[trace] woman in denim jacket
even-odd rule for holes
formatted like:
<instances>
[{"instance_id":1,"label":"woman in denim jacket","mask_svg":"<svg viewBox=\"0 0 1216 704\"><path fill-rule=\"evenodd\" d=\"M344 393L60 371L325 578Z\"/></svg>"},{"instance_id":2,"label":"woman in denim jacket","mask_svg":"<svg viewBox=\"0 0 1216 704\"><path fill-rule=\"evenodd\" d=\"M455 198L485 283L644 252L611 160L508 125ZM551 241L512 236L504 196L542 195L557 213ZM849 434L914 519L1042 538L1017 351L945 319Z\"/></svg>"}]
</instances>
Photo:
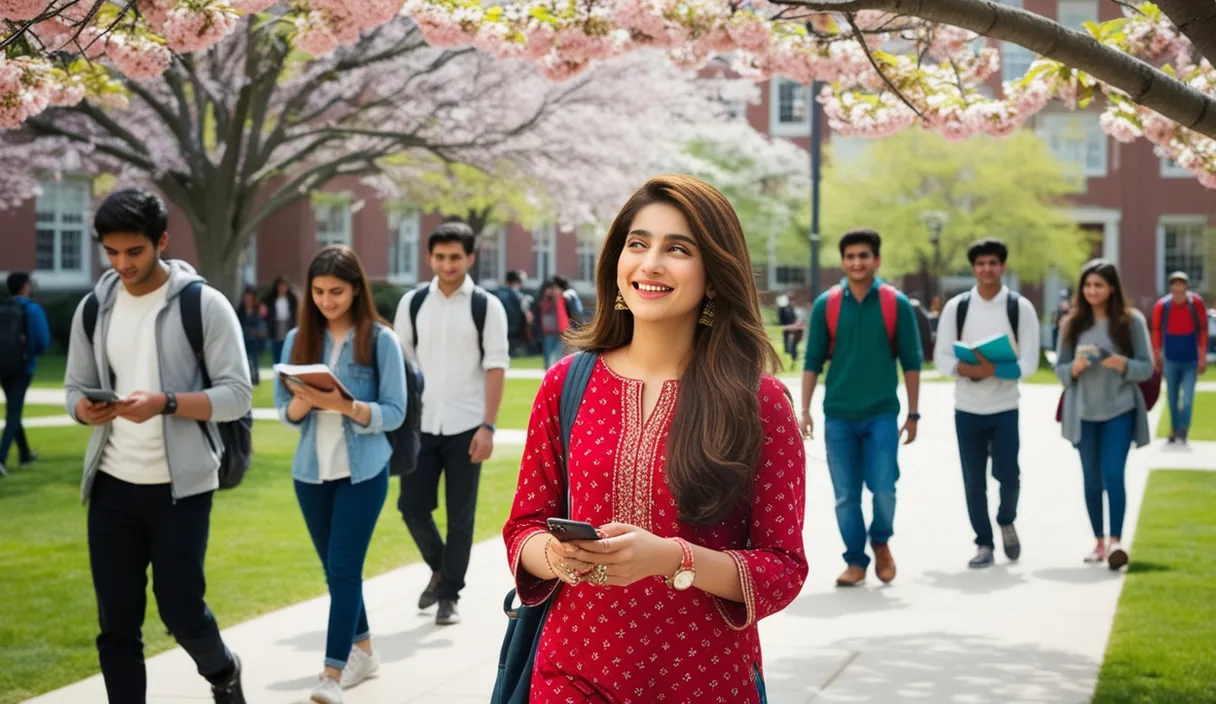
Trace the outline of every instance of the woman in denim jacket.
<instances>
[{"instance_id":1,"label":"woman in denim jacket","mask_svg":"<svg viewBox=\"0 0 1216 704\"><path fill-rule=\"evenodd\" d=\"M294 364L326 364L354 399L344 396L339 389L327 392L275 375L275 403L283 423L301 430L301 439L294 456L293 477L297 497L311 537L324 568L331 598L324 671L310 698L320 704L341 704L344 690L378 673L379 659L371 648L369 627L362 595L362 569L373 531L387 494L390 445L386 433L399 427L404 420L406 400L403 357L398 338L376 312L364 270L351 248L333 245L321 251L311 263L298 327L286 336L282 361Z\"/></svg>"}]
</instances>

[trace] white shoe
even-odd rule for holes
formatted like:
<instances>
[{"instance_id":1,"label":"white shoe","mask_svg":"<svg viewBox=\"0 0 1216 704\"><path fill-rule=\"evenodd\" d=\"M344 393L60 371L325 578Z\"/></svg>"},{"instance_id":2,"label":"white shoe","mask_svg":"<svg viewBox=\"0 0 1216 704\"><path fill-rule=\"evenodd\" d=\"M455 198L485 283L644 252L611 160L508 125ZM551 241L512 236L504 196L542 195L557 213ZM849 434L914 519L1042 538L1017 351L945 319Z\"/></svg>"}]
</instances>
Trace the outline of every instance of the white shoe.
<instances>
[{"instance_id":1,"label":"white shoe","mask_svg":"<svg viewBox=\"0 0 1216 704\"><path fill-rule=\"evenodd\" d=\"M1089 555L1084 558L1084 562L1088 564L1099 564L1106 561L1106 551L1100 547L1096 547Z\"/></svg>"},{"instance_id":2,"label":"white shoe","mask_svg":"<svg viewBox=\"0 0 1216 704\"><path fill-rule=\"evenodd\" d=\"M318 684L312 692L310 700L317 704L343 704L343 698L341 686L337 682L322 675Z\"/></svg>"},{"instance_id":3,"label":"white shoe","mask_svg":"<svg viewBox=\"0 0 1216 704\"><path fill-rule=\"evenodd\" d=\"M340 684L342 689L348 689L357 685L368 679L378 675L380 668L380 659L374 649L370 656L358 647L352 647L352 651L342 672Z\"/></svg>"}]
</instances>

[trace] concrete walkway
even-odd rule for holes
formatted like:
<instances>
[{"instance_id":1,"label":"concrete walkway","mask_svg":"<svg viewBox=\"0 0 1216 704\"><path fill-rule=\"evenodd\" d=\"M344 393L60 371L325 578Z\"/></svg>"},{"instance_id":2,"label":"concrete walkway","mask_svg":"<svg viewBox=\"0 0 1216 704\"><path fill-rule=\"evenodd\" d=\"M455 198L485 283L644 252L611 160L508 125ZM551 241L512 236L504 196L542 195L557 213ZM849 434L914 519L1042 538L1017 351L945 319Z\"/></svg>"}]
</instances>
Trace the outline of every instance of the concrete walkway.
<instances>
[{"instance_id":1,"label":"concrete walkway","mask_svg":"<svg viewBox=\"0 0 1216 704\"><path fill-rule=\"evenodd\" d=\"M955 446L950 385L929 383L922 390L921 438L902 449L896 536L891 543L900 571L893 585L840 590L833 586L842 551L821 438L809 443L806 540L811 570L805 588L789 608L761 623L767 684L773 704L813 702L1088 702L1094 689L1123 577L1080 560L1092 548L1076 451L1060 438L1053 416L1058 390L1049 386L1026 386L1022 407L1022 494L1018 524L1023 544L1023 561L976 572L965 567L973 552ZM430 573L416 564L367 581L366 599L383 665L381 677L345 693L348 704L486 702L494 678L497 654L506 621L499 608L510 581L500 538L476 545L461 606L464 623L444 629L433 625L433 613L419 613L413 606ZM261 704L305 702L322 658L328 599L323 596L224 630L226 640L245 659L248 700ZM1216 443L1187 452L1163 450L1159 443L1131 454L1127 476L1129 504L1124 541L1130 544L1149 467L1216 466ZM148 660L150 703L209 701L207 687L181 649ZM73 704L105 700L99 675L34 700L40 704ZM995 483L990 493L993 513L997 501Z\"/></svg>"}]
</instances>

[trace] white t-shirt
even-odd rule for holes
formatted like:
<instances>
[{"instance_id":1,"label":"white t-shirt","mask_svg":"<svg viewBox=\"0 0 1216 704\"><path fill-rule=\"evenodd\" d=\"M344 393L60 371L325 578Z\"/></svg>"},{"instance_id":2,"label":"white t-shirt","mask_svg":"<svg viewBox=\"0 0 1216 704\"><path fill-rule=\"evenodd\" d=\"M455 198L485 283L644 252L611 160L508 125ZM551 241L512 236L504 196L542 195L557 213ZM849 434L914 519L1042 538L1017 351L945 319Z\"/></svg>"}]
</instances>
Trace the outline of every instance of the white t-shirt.
<instances>
[{"instance_id":1,"label":"white t-shirt","mask_svg":"<svg viewBox=\"0 0 1216 704\"><path fill-rule=\"evenodd\" d=\"M340 480L350 476L349 452L346 443L343 424L343 414L333 411L319 411L315 411L316 452L318 463L318 477L321 482ZM328 363L331 370L336 370L341 352L351 339L351 332L343 340L335 342Z\"/></svg>"},{"instance_id":2,"label":"white t-shirt","mask_svg":"<svg viewBox=\"0 0 1216 704\"><path fill-rule=\"evenodd\" d=\"M290 313L289 302L287 298L282 295L275 300L275 320L285 322L290 320Z\"/></svg>"},{"instance_id":3,"label":"white t-shirt","mask_svg":"<svg viewBox=\"0 0 1216 704\"><path fill-rule=\"evenodd\" d=\"M137 391L162 392L156 332L158 315L166 304L167 284L145 295L135 297L120 285L111 315L105 342L107 358L115 376L115 391L124 396ZM118 417L112 421L108 441L101 458L100 470L123 481L136 484L162 484L171 482L164 439L164 417L154 417L138 424Z\"/></svg>"}]
</instances>

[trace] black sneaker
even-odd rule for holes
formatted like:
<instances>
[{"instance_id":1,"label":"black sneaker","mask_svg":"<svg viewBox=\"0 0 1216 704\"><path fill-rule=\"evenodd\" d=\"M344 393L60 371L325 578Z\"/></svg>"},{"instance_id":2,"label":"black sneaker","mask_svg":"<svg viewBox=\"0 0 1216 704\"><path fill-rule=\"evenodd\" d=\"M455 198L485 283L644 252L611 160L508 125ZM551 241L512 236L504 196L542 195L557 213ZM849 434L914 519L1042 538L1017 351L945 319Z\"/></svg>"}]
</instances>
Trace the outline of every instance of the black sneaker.
<instances>
[{"instance_id":1,"label":"black sneaker","mask_svg":"<svg viewBox=\"0 0 1216 704\"><path fill-rule=\"evenodd\" d=\"M418 607L421 611L427 609L434 605L438 600L438 596L437 591L441 576L439 572L433 572L427 587L423 591L419 598Z\"/></svg>"},{"instance_id":2,"label":"black sneaker","mask_svg":"<svg viewBox=\"0 0 1216 704\"><path fill-rule=\"evenodd\" d=\"M1011 524L1006 526L1001 526L1004 553L1009 560L1016 561L1020 556L1020 543L1018 535L1013 525Z\"/></svg>"},{"instance_id":3,"label":"black sneaker","mask_svg":"<svg viewBox=\"0 0 1216 704\"><path fill-rule=\"evenodd\" d=\"M233 652L234 670L228 681L218 684L212 683L212 695L216 704L247 704L243 691L241 680L242 670L241 662L238 656Z\"/></svg>"},{"instance_id":4,"label":"black sneaker","mask_svg":"<svg viewBox=\"0 0 1216 704\"><path fill-rule=\"evenodd\" d=\"M457 611L455 600L439 600L439 606L436 617L435 625L453 625L459 623L460 617Z\"/></svg>"}]
</instances>

